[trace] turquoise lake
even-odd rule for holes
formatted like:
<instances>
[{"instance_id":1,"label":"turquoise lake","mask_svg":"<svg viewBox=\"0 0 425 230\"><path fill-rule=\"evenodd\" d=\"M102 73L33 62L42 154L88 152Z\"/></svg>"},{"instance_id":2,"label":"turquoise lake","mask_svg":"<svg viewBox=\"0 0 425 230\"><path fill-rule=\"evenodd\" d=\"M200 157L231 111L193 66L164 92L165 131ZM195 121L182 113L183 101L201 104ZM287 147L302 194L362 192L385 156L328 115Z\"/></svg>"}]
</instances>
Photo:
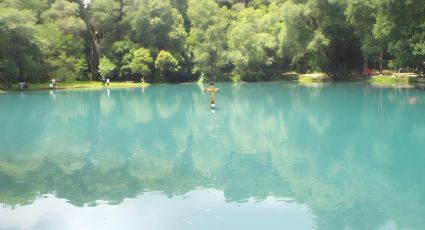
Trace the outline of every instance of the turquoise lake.
<instances>
[{"instance_id":1,"label":"turquoise lake","mask_svg":"<svg viewBox=\"0 0 425 230\"><path fill-rule=\"evenodd\" d=\"M156 85L145 88L24 92L0 94L0 230L30 229L39 230L124 229L129 230L150 229L268 229L425 229L425 90L378 88L362 83L350 83L306 86L284 83L223 84L216 84L222 90L217 95L217 110L211 111L209 107L209 97L198 84Z\"/></svg>"}]
</instances>

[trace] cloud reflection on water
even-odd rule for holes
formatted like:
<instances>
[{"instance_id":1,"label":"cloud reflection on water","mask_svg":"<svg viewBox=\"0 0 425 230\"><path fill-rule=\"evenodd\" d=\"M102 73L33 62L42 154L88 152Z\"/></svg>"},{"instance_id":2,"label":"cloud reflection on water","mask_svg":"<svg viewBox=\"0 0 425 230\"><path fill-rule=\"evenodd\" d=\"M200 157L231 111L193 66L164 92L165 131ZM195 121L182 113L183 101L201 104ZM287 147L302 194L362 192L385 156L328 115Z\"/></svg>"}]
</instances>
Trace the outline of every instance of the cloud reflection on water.
<instances>
[{"instance_id":1,"label":"cloud reflection on water","mask_svg":"<svg viewBox=\"0 0 425 230\"><path fill-rule=\"evenodd\" d=\"M0 203L12 205L33 203L38 194L52 193L79 208L102 199L114 204L122 204L126 198L137 197L145 191L157 191L169 197L184 196L201 187L222 191L226 202L243 203L252 198L263 201L271 196L275 198L291 198L298 204L306 204L313 213L319 229L373 229L393 223L400 228L420 229L425 227L424 183L420 180L425 174L423 167L425 144L420 137L425 136L424 111L424 95L418 91L369 88L360 84L337 84L314 88L300 87L296 85L259 83L255 84L224 84L219 86L222 90L216 99L219 109L215 114L210 113L207 96L195 84L148 87L142 94L139 89L121 90L71 91L56 92L55 100L48 100L49 93L34 93L22 98L7 94L0 97L1 108L9 108L0 115L0 126L4 128L1 135L0 170ZM406 102L412 96L418 97L415 107Z\"/></svg>"}]
</instances>

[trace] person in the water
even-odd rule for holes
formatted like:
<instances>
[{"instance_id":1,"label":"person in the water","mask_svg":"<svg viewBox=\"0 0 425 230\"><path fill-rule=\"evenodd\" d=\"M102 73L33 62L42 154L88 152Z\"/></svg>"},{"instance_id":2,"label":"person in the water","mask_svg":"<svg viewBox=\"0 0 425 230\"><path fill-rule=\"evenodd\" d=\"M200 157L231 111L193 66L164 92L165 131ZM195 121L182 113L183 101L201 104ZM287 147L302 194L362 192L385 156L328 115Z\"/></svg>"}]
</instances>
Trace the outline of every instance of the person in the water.
<instances>
[{"instance_id":1,"label":"person in the water","mask_svg":"<svg viewBox=\"0 0 425 230\"><path fill-rule=\"evenodd\" d=\"M209 92L210 94L210 105L211 109L212 109L216 108L215 101L215 93L220 91L220 88L215 88L214 85L214 81L210 81L209 85L210 86L206 88L205 87L204 92Z\"/></svg>"}]
</instances>

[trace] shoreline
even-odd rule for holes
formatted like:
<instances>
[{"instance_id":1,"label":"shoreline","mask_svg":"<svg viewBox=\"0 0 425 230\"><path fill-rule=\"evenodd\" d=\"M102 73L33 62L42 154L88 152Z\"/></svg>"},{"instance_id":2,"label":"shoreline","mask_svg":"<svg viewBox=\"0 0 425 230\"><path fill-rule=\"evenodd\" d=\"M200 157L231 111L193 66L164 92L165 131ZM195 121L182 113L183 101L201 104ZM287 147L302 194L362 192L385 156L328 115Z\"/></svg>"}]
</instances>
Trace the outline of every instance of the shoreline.
<instances>
[{"instance_id":1,"label":"shoreline","mask_svg":"<svg viewBox=\"0 0 425 230\"><path fill-rule=\"evenodd\" d=\"M104 85L100 82L92 81L87 82L81 82L63 83L59 83L59 87L55 88L50 88L48 83L39 83L29 84L29 88L23 89L19 89L21 88L15 86L9 89L5 88L0 88L0 93L15 92L25 92L40 91L57 90L61 90L84 89L95 89L118 88L132 88L147 87L152 84L146 83L123 82L110 82L109 85Z\"/></svg>"},{"instance_id":2,"label":"shoreline","mask_svg":"<svg viewBox=\"0 0 425 230\"><path fill-rule=\"evenodd\" d=\"M343 83L358 82L364 82L379 87L393 87L398 88L401 86L405 87L408 86L414 86L420 84L425 84L425 78L411 73L390 75L376 75L366 79L355 76L351 78L348 78L343 81L334 81L324 74L322 73L315 73L313 74L291 74L279 79L275 79L269 82L291 82L303 85L322 83L330 83L328 84L343 82ZM58 88L53 89L48 86L48 83L38 83L30 84L30 88L24 89L20 89L19 87L15 86L9 89L5 88L0 88L0 95L9 92L29 92L36 91L59 90L86 89L124 88L132 88L147 87L153 85L158 85L164 83L155 83L151 84L147 83L123 82L112 82L108 85L104 85L100 82L94 81L90 81L86 82L60 83ZM232 82L235 83L247 83L245 82ZM188 84L187 83L178 83L181 84Z\"/></svg>"}]
</instances>

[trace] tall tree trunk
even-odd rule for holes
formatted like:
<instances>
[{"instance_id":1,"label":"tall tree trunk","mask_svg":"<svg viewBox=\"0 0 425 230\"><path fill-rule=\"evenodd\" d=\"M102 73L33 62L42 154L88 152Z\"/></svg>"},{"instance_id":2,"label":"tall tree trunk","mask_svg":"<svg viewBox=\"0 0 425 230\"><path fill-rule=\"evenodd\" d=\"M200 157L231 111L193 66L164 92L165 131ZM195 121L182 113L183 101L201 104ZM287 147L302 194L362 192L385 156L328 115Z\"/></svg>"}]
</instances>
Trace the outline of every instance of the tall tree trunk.
<instances>
[{"instance_id":1,"label":"tall tree trunk","mask_svg":"<svg viewBox=\"0 0 425 230\"><path fill-rule=\"evenodd\" d=\"M81 19L85 22L87 29L87 36L84 36L85 43L86 49L85 55L89 65L91 77L92 82L93 81L97 80L100 75L99 74L100 51L96 35L96 33L93 26L89 23L89 18L86 12L83 1L80 1L76 0L75 2L79 4L80 8L80 15Z\"/></svg>"},{"instance_id":2,"label":"tall tree trunk","mask_svg":"<svg viewBox=\"0 0 425 230\"><path fill-rule=\"evenodd\" d=\"M379 59L379 72L382 73L383 67L383 50L381 47L380 52L379 56L380 54Z\"/></svg>"},{"instance_id":3,"label":"tall tree trunk","mask_svg":"<svg viewBox=\"0 0 425 230\"><path fill-rule=\"evenodd\" d=\"M85 42L89 42L91 49L91 50L90 54L86 54L91 64L90 69L91 67L91 80L94 81L98 79L99 73L100 53L100 52L96 36L94 29L89 22L85 20L86 23L88 28L89 35L89 40Z\"/></svg>"},{"instance_id":4,"label":"tall tree trunk","mask_svg":"<svg viewBox=\"0 0 425 230\"><path fill-rule=\"evenodd\" d=\"M119 15L117 21L121 21L123 17L124 13L124 0L118 0L120 8L119 9Z\"/></svg>"},{"instance_id":5,"label":"tall tree trunk","mask_svg":"<svg viewBox=\"0 0 425 230\"><path fill-rule=\"evenodd\" d=\"M347 65L345 61L339 58L333 58L328 49L324 48L323 49L325 56L329 63L326 66L324 72L333 80L339 81L344 79L344 78L348 77L349 71Z\"/></svg>"},{"instance_id":6,"label":"tall tree trunk","mask_svg":"<svg viewBox=\"0 0 425 230\"><path fill-rule=\"evenodd\" d=\"M119 4L119 13L117 18L116 21L117 24L121 23L122 19L124 15L124 0L117 0ZM118 26L116 27L115 28L115 32L114 30L115 36L115 40L117 41L122 40L122 33L121 28L122 27Z\"/></svg>"},{"instance_id":7,"label":"tall tree trunk","mask_svg":"<svg viewBox=\"0 0 425 230\"><path fill-rule=\"evenodd\" d=\"M368 74L367 75L368 71L368 60L367 56L364 57L363 70L363 77L366 78Z\"/></svg>"},{"instance_id":8,"label":"tall tree trunk","mask_svg":"<svg viewBox=\"0 0 425 230\"><path fill-rule=\"evenodd\" d=\"M247 7L248 7L250 0L244 0L244 6Z\"/></svg>"}]
</instances>

